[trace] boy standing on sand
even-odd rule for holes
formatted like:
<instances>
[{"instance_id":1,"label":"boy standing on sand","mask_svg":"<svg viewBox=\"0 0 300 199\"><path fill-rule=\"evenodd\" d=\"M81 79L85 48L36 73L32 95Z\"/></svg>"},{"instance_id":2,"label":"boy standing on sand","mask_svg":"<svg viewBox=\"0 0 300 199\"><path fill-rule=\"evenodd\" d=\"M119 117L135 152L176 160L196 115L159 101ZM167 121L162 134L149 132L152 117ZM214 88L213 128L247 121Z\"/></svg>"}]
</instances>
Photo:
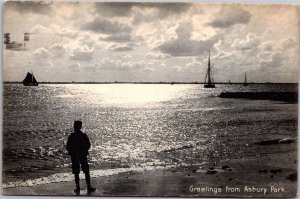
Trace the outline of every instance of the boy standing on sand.
<instances>
[{"instance_id":1,"label":"boy standing on sand","mask_svg":"<svg viewBox=\"0 0 300 199\"><path fill-rule=\"evenodd\" d=\"M82 127L82 121L75 121L74 124L74 132L70 135L69 135L67 143L67 149L68 153L71 157L72 165L72 172L75 176L76 189L73 191L77 194L80 194L80 186L79 182L80 164L82 168L82 170L85 174L85 178L87 186L87 192L88 194L94 192L96 189L92 187L91 188L90 179L89 167L87 159L88 151L90 149L91 145L88 136L80 130Z\"/></svg>"}]
</instances>

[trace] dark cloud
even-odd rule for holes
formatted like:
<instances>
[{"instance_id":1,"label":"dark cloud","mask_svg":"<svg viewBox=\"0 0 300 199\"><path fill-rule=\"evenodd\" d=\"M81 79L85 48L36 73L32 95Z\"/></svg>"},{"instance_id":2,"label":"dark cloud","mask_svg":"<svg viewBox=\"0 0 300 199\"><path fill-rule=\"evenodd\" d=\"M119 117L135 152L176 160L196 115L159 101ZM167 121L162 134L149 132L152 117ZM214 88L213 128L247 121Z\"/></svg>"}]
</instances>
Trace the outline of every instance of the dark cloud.
<instances>
[{"instance_id":1,"label":"dark cloud","mask_svg":"<svg viewBox=\"0 0 300 199\"><path fill-rule=\"evenodd\" d=\"M277 52L273 54L272 54L270 58L267 60L263 60L260 62L263 67L277 68L281 67L283 64L284 59L286 59L281 53Z\"/></svg>"},{"instance_id":2,"label":"dark cloud","mask_svg":"<svg viewBox=\"0 0 300 199\"><path fill-rule=\"evenodd\" d=\"M29 12L37 14L43 14L48 15L55 11L54 10L51 3L47 3L42 1L39 2L35 1L7 1L6 3L5 1L4 8L6 10L13 10L23 14L29 13Z\"/></svg>"},{"instance_id":3,"label":"dark cloud","mask_svg":"<svg viewBox=\"0 0 300 199\"><path fill-rule=\"evenodd\" d=\"M191 33L193 29L193 27L191 23L183 23L179 25L176 30L177 38L179 40L186 40L190 38L191 37Z\"/></svg>"},{"instance_id":4,"label":"dark cloud","mask_svg":"<svg viewBox=\"0 0 300 199\"><path fill-rule=\"evenodd\" d=\"M121 33L119 34L111 35L104 38L100 37L99 40L106 41L111 41L115 42L124 43L132 41L132 38L130 34L128 33Z\"/></svg>"},{"instance_id":5,"label":"dark cloud","mask_svg":"<svg viewBox=\"0 0 300 199\"><path fill-rule=\"evenodd\" d=\"M205 53L210 49L214 47L213 46L216 42L216 40L210 39L208 40L199 41L189 40L172 40L165 43L159 46L160 51L164 53L170 54L172 56L196 56Z\"/></svg>"},{"instance_id":6,"label":"dark cloud","mask_svg":"<svg viewBox=\"0 0 300 199\"><path fill-rule=\"evenodd\" d=\"M110 17L117 17L130 16L132 12L131 11L132 7L135 6L136 3L124 2L96 2L95 5L95 11L100 15Z\"/></svg>"},{"instance_id":7,"label":"dark cloud","mask_svg":"<svg viewBox=\"0 0 300 199\"><path fill-rule=\"evenodd\" d=\"M191 4L185 3L150 3L152 2L147 3L127 2L97 2L99 3L95 3L95 11L100 15L110 17L127 17L132 15L132 8L135 7L143 9L148 8L155 8L159 10L157 17L158 18L165 18L170 15L179 14L185 11L190 8Z\"/></svg>"},{"instance_id":8,"label":"dark cloud","mask_svg":"<svg viewBox=\"0 0 300 199\"><path fill-rule=\"evenodd\" d=\"M202 40L198 41L190 39L192 28L191 24L187 23L183 24L181 24L176 30L177 38L175 39L170 40L164 43L158 47L160 51L164 53L169 54L172 56L196 56L206 52L210 49L214 47L213 46L217 41L217 39L212 39Z\"/></svg>"},{"instance_id":9,"label":"dark cloud","mask_svg":"<svg viewBox=\"0 0 300 199\"><path fill-rule=\"evenodd\" d=\"M209 25L216 28L226 28L232 26L236 24L245 24L249 23L250 20L252 15L250 13L239 6L224 6L219 13L217 13L215 18L214 19Z\"/></svg>"},{"instance_id":10,"label":"dark cloud","mask_svg":"<svg viewBox=\"0 0 300 199\"><path fill-rule=\"evenodd\" d=\"M111 21L100 17L97 17L92 21L82 26L81 29L85 30L89 30L97 33L110 34L117 34L127 32L125 33L131 32L131 27L125 24L121 24L121 23L115 21Z\"/></svg>"},{"instance_id":11,"label":"dark cloud","mask_svg":"<svg viewBox=\"0 0 300 199\"><path fill-rule=\"evenodd\" d=\"M187 4L189 3L154 3L153 2L152 7L154 7L160 10L158 18L165 18L169 16L170 15L175 15L180 14L186 11L190 8L192 4L191 3ZM147 4L151 6L151 3Z\"/></svg>"},{"instance_id":12,"label":"dark cloud","mask_svg":"<svg viewBox=\"0 0 300 199\"><path fill-rule=\"evenodd\" d=\"M144 22L157 22L157 20L164 19L170 16L182 14L190 8L191 4L179 3L146 3L148 4L143 4L139 5L140 9L139 11L135 13L133 20L133 24L138 24ZM148 8L155 9L154 12L150 12L150 13L144 11Z\"/></svg>"},{"instance_id":13,"label":"dark cloud","mask_svg":"<svg viewBox=\"0 0 300 199\"><path fill-rule=\"evenodd\" d=\"M112 50L117 51L132 51L133 49L134 48L129 46L125 46L123 47L117 47L112 49Z\"/></svg>"}]
</instances>

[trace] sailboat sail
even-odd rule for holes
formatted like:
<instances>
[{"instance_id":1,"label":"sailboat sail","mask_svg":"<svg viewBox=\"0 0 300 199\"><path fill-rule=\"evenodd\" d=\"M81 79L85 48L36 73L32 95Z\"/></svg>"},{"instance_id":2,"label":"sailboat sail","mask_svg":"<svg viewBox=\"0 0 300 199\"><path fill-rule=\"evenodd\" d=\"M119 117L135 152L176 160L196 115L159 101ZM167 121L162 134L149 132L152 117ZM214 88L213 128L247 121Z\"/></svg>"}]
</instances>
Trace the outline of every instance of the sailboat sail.
<instances>
[{"instance_id":1,"label":"sailboat sail","mask_svg":"<svg viewBox=\"0 0 300 199\"><path fill-rule=\"evenodd\" d=\"M37 83L37 81L33 75L32 76L32 81L33 83Z\"/></svg>"},{"instance_id":2,"label":"sailboat sail","mask_svg":"<svg viewBox=\"0 0 300 199\"><path fill-rule=\"evenodd\" d=\"M244 84L242 85L247 86L248 86L247 79L247 77L245 73L245 77Z\"/></svg>"}]
</instances>

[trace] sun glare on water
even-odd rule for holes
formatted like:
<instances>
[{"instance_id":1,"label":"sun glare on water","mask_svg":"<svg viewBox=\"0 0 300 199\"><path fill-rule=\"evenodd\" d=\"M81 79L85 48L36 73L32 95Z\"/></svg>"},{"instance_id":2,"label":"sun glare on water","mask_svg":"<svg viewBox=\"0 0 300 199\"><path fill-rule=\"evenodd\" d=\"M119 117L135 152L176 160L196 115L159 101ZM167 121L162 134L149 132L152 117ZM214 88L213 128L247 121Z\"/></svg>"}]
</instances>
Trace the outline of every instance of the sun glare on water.
<instances>
[{"instance_id":1,"label":"sun glare on water","mask_svg":"<svg viewBox=\"0 0 300 199\"><path fill-rule=\"evenodd\" d=\"M78 89L82 89L86 91L89 98L94 102L98 101L102 103L109 104L118 104L123 105L121 104L132 105L141 105L145 104L162 102L171 100L180 97L182 92L186 89L186 86L159 85L151 84L147 85L143 84L137 85L139 84L113 84L109 85L80 85Z\"/></svg>"}]
</instances>

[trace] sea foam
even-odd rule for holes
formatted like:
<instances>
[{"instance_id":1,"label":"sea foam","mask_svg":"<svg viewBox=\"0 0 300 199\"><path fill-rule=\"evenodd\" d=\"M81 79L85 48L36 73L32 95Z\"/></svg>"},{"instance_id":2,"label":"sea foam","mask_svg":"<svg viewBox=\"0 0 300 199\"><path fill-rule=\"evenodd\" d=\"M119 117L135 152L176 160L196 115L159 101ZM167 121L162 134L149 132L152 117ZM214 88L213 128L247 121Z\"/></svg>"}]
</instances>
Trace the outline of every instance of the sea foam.
<instances>
[{"instance_id":1,"label":"sea foam","mask_svg":"<svg viewBox=\"0 0 300 199\"><path fill-rule=\"evenodd\" d=\"M3 189L9 188L20 187L31 187L33 186L46 184L53 183L65 182L69 182L74 180L74 175L69 172L67 173L58 173L45 177L38 178L34 179L31 179L23 181L23 180L12 182L4 183L3 185ZM156 166L147 166L145 167L141 167L121 168L111 169L99 170L95 170L90 173L92 178L103 177L128 172L139 172L148 171L156 169L164 169L168 167ZM80 178L84 180L84 174L80 172Z\"/></svg>"}]
</instances>

